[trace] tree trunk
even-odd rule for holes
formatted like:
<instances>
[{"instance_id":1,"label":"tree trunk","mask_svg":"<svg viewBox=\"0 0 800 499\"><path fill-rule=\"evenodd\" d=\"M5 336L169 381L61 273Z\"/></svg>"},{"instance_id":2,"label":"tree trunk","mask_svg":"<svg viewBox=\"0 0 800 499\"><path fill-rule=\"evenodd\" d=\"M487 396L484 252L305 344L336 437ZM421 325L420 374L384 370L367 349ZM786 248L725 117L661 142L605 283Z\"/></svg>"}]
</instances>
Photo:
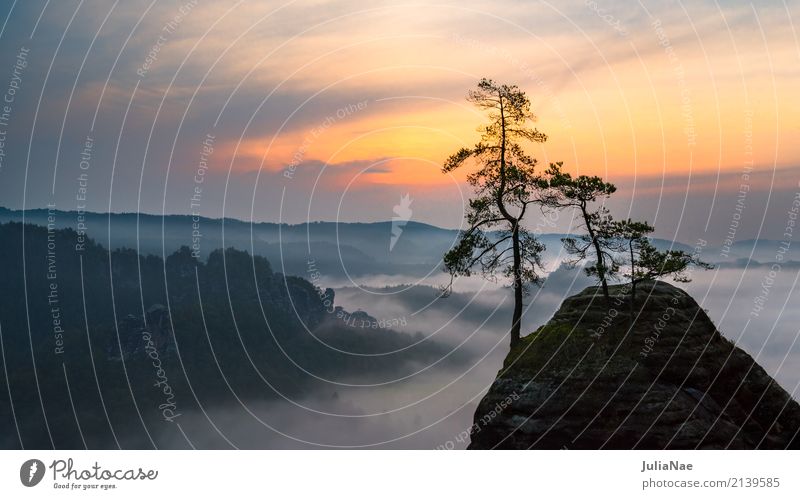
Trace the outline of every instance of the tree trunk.
<instances>
[{"instance_id":1,"label":"tree trunk","mask_svg":"<svg viewBox=\"0 0 800 499\"><path fill-rule=\"evenodd\" d=\"M520 340L520 336L523 301L523 289L521 265L522 265L518 225L515 224L512 233L513 255L513 267L514 307L512 325L510 332L510 340L512 349Z\"/></svg>"},{"instance_id":2,"label":"tree trunk","mask_svg":"<svg viewBox=\"0 0 800 499\"><path fill-rule=\"evenodd\" d=\"M591 224L591 220L585 205L581 205L581 210L588 233L596 252L597 260L597 267L598 277L600 280L604 297L609 305L611 300L606 278L605 275L605 268L603 254L598 240Z\"/></svg>"},{"instance_id":3,"label":"tree trunk","mask_svg":"<svg viewBox=\"0 0 800 499\"><path fill-rule=\"evenodd\" d=\"M633 246L632 242L628 244L630 249L631 271L631 281L630 312L630 316L629 325L632 330L634 320L635 302L636 279L635 278L635 264Z\"/></svg>"},{"instance_id":4,"label":"tree trunk","mask_svg":"<svg viewBox=\"0 0 800 499\"><path fill-rule=\"evenodd\" d=\"M501 125L500 150L500 185L498 189L496 201L499 211L512 227L513 265L514 309L510 334L510 342L512 349L520 340L522 308L522 261L519 234L519 220L510 214L506 209L503 197L505 193L506 179L505 175L506 161L506 136L505 113L502 95L499 95L499 102Z\"/></svg>"}]
</instances>

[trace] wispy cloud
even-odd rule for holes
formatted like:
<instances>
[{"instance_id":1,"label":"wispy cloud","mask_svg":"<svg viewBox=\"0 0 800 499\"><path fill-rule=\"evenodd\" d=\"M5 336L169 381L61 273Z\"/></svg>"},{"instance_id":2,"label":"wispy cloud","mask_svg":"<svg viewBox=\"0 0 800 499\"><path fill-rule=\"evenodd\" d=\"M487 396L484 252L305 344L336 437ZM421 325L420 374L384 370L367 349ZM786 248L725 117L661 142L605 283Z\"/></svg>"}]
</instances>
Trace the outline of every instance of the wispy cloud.
<instances>
[{"instance_id":1,"label":"wispy cloud","mask_svg":"<svg viewBox=\"0 0 800 499\"><path fill-rule=\"evenodd\" d=\"M5 47L29 46L33 55L14 110L13 143L7 158L0 193L7 204L19 207L25 168L48 181L29 183L26 200L39 206L48 200L57 161L59 190L53 196L66 208L75 201L69 180L78 174L76 158L88 134L94 135L96 146L90 206L102 211L110 205L129 210L143 204L183 209L182 195L191 185L203 138L211 132L217 139L210 169L222 179L269 178L270 191L283 189L281 171L303 150L297 163L330 165L313 195L333 200L359 193L363 213L370 213L384 194L395 199L394 186L415 189L415 217L450 226L452 221L434 206L439 195L459 204L463 178L442 176L437 167L452 150L475 141L482 117L463 100L466 93L482 75L518 84L529 93L549 142L530 150L544 163L563 159L570 170L622 178L739 170L745 158L744 133L752 133L754 163L767 168L800 162L794 117L800 109L796 88L798 48L792 22L800 8L785 4L647 2L636 6L617 1L416 3L337 1L308 1L277 4L251 1L76 1L48 2L17 2L2 38ZM250 202L253 184L231 181L209 196ZM339 110L362 102L367 106L336 121L309 141L311 133ZM353 181L352 166L382 160ZM0 68L11 66L12 49L0 54ZM715 176L693 186L714 191ZM686 129L696 131L696 142L689 144ZM275 212L261 211L263 217L274 218ZM143 76L136 71L148 64Z\"/></svg>"}]
</instances>

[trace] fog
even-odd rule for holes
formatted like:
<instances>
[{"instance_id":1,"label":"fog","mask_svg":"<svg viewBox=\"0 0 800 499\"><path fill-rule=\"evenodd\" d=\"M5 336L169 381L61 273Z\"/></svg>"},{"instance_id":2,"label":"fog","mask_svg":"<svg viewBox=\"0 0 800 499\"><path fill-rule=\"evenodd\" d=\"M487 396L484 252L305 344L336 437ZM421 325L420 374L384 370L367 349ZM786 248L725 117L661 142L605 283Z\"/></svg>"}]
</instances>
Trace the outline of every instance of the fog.
<instances>
[{"instance_id":1,"label":"fog","mask_svg":"<svg viewBox=\"0 0 800 499\"><path fill-rule=\"evenodd\" d=\"M349 310L365 310L381 322L400 324L395 330L411 333L421 332L427 340L443 343L469 360L462 364L435 363L420 367L418 374L377 386L347 386L331 383L320 386L311 396L278 402L244 401L235 407L206 408L206 413L187 413L181 423L182 434L171 428L160 438L160 445L172 447L194 447L283 448L464 448L468 443L464 432L470 427L475 407L495 377L508 350L508 329L511 311L510 288L475 277L457 280L449 297L440 297L440 286L448 281L438 274L414 286L401 285L404 276L368 276L355 282L342 281L320 283L336 287L336 302ZM722 334L753 356L786 390L797 396L800 377L800 346L797 341L800 318L797 296L791 293L799 275L797 268L786 266L774 274L762 311L754 312L754 299L762 295L762 280L770 275L770 266L743 266L692 272L692 283L678 285L689 291L714 320ZM564 298L591 284L577 269L561 268L551 274L544 287L532 289L526 300L523 331L531 331L548 320Z\"/></svg>"},{"instance_id":2,"label":"fog","mask_svg":"<svg viewBox=\"0 0 800 499\"><path fill-rule=\"evenodd\" d=\"M748 353L789 392L796 396L800 379L800 343L797 338L800 333L800 295L793 293L800 274L798 267L784 265L782 270L772 277L772 284L766 285L765 279L770 280L770 267L762 265L738 268L723 268L694 274L692 283L678 284L688 291L707 312L722 334ZM755 300L764 297L763 309L758 310ZM766 292L762 287L762 282L766 287Z\"/></svg>"}]
</instances>

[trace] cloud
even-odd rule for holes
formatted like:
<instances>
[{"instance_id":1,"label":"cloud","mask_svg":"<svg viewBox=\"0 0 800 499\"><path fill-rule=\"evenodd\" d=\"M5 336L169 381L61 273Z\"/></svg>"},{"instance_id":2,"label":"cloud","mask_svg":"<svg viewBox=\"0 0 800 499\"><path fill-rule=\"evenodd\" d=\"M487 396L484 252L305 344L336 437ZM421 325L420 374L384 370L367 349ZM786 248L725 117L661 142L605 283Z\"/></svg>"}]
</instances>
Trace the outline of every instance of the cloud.
<instances>
[{"instance_id":1,"label":"cloud","mask_svg":"<svg viewBox=\"0 0 800 499\"><path fill-rule=\"evenodd\" d=\"M703 3L632 8L622 2L568 3L453 2L421 8L388 2L302 2L278 6L259 2L170 2L109 2L86 0L76 12L79 2L17 3L2 36L7 47L31 46L31 61L13 113L0 193L8 206L41 205L52 200L65 209L74 207L78 158L88 134L96 139L89 202L92 209L188 211L188 194L206 134L216 136L209 183L204 214L276 219L284 185L292 199L314 198L313 218L328 218L342 206L349 217L383 218L383 205L400 191L415 191L415 216L438 225L457 226L462 209L463 176L451 179L438 172L441 161L451 151L477 140L476 126L483 120L463 99L481 75L518 83L531 95L541 128L551 136L548 142L531 150L543 161L564 160L573 171L605 174L622 185L637 185L634 196L664 195L664 226L674 230L683 205L681 186L687 171L738 171L742 163L745 97L749 98L756 165L793 165L800 157L792 118L800 108L794 89L795 41L786 17L797 13L796 6ZM337 121L309 145L300 162L330 164L313 193L305 179L287 185L279 175L314 129L339 110L364 101L366 108ZM707 193L717 187L724 195L735 180L718 187L715 177L692 175L690 223L708 213ZM687 148L681 88L688 90L691 118L698 134L696 146ZM651 22L658 18L685 74L685 88ZM384 160L345 193L343 189L357 172L355 165ZM144 76L136 75L156 45L158 50ZM0 54L0 67L12 67L13 50ZM307 201L288 210L298 218L309 211ZM664 171L668 190L653 180ZM27 171L30 181L24 196L20 189ZM252 200L256 176L256 191L270 198ZM618 19L624 36L612 24Z\"/></svg>"}]
</instances>

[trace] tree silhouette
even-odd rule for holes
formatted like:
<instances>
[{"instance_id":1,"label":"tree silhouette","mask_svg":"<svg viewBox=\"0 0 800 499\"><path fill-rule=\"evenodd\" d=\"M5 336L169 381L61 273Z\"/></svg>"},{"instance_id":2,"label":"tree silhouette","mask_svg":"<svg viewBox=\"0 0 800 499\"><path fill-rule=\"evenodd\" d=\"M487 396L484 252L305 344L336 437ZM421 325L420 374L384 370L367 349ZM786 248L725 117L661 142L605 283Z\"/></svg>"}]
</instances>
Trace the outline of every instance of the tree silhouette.
<instances>
[{"instance_id":1,"label":"tree silhouette","mask_svg":"<svg viewBox=\"0 0 800 499\"><path fill-rule=\"evenodd\" d=\"M630 267L630 273L624 275L630 279L631 289L631 308L635 299L635 295L637 280L631 277L637 275L637 264L639 263L641 251L644 246L649 243L647 236L654 231L654 227L645 221L635 221L629 219L615 222L614 221L613 232L617 237L620 252L626 253Z\"/></svg>"},{"instance_id":2,"label":"tree silhouette","mask_svg":"<svg viewBox=\"0 0 800 499\"><path fill-rule=\"evenodd\" d=\"M602 205L592 210L591 204L602 198L606 198L616 191L616 186L603 181L600 177L581 175L575 178L561 170L563 163L552 163L547 171L548 178L546 182L547 194L543 199L546 205L556 208L573 208L578 210L585 233L575 237L562 238L566 251L575 258L570 263L574 265L588 258L589 252L594 252L595 260L584 268L585 272L599 281L606 300L610 300L607 281L618 272L619 264L616 257L614 227L613 221L606 208Z\"/></svg>"},{"instance_id":3,"label":"tree silhouette","mask_svg":"<svg viewBox=\"0 0 800 499\"><path fill-rule=\"evenodd\" d=\"M618 253L627 255L630 272L624 275L630 279L629 327L634 324L636 289L637 280L632 277L636 274L641 251L644 245L648 243L647 235L654 231L654 227L645 221L636 221L629 219L612 222L610 230L615 235L618 246Z\"/></svg>"},{"instance_id":4,"label":"tree silhouette","mask_svg":"<svg viewBox=\"0 0 800 499\"><path fill-rule=\"evenodd\" d=\"M500 85L489 79L482 79L475 90L469 91L468 100L488 114L489 123L479 128L481 139L473 148L462 148L446 160L442 169L446 173L461 167L472 158L479 168L467 175L467 182L474 188L476 196L470 200L466 216L468 228L462 232L453 248L444 255L444 267L452 276L447 292L452 288L453 279L460 275L469 276L477 266L485 277L495 280L498 270L511 280L514 293L514 307L510 337L512 348L520 339L520 326L524 295L528 284L542 282L536 269L541 268L540 254L545 248L534 236L521 225L530 204L538 202L536 194L542 184L534 171L538 161L524 152L521 142L544 142L547 136L528 125L536 118L531 111L528 96L516 86Z\"/></svg>"},{"instance_id":5,"label":"tree silhouette","mask_svg":"<svg viewBox=\"0 0 800 499\"><path fill-rule=\"evenodd\" d=\"M639 253L634 253L635 257L631 261L631 271L624 275L630 279L632 294L637 283L662 277L671 276L676 282L691 282L690 276L685 272L691 266L696 266L705 269L712 269L712 265L701 260L697 257L681 250L659 250L645 237L641 237L635 242ZM632 301L636 298L632 295Z\"/></svg>"}]
</instances>

